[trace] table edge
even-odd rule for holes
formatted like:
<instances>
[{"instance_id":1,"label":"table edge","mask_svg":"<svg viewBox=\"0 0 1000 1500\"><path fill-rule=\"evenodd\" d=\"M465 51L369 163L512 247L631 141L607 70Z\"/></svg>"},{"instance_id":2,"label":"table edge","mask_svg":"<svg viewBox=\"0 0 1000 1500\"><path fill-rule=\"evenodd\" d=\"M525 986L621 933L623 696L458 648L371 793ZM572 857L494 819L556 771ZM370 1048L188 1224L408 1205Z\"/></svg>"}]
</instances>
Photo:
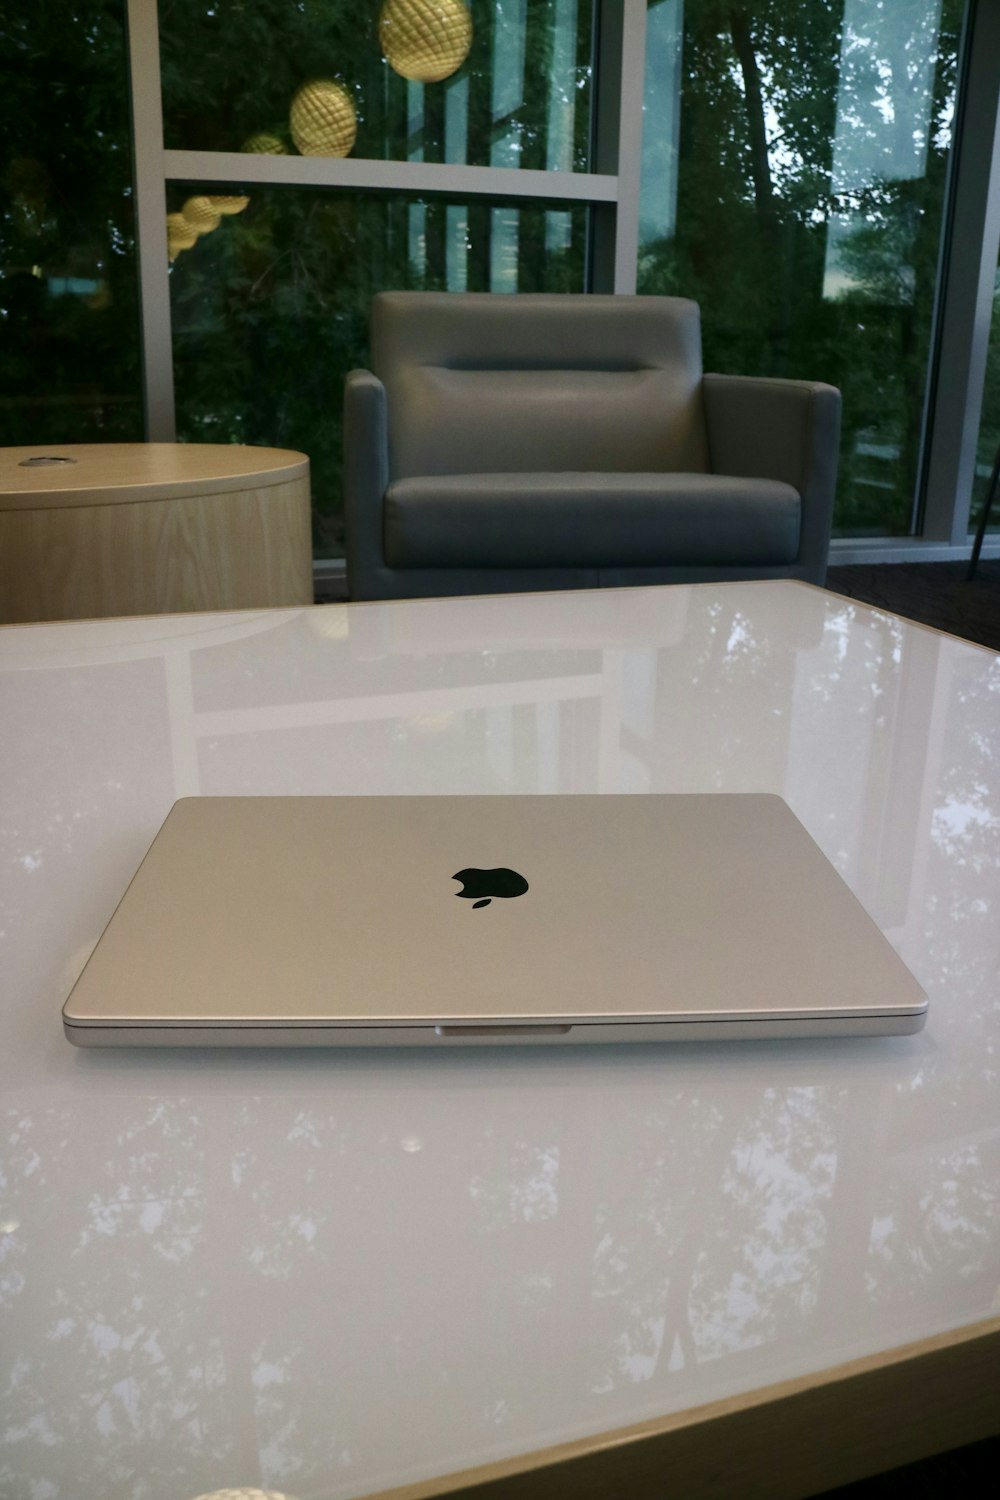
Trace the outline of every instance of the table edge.
<instances>
[{"instance_id":1,"label":"table edge","mask_svg":"<svg viewBox=\"0 0 1000 1500\"><path fill-rule=\"evenodd\" d=\"M1000 1433L1000 1316L822 1370L682 1411L424 1481L369 1493L367 1500L604 1500L611 1494L629 1495L629 1500L663 1500L667 1479L670 1493L692 1500L795 1500Z\"/></svg>"},{"instance_id":2,"label":"table edge","mask_svg":"<svg viewBox=\"0 0 1000 1500\"><path fill-rule=\"evenodd\" d=\"M901 621L906 626L984 653L992 657L998 656L996 650L979 642L906 615L882 605L874 604L843 593L824 584L818 585L805 580L788 580L801 583L804 588L817 590L830 597L871 613Z\"/></svg>"},{"instance_id":3,"label":"table edge","mask_svg":"<svg viewBox=\"0 0 1000 1500\"><path fill-rule=\"evenodd\" d=\"M260 467L239 472L217 474L179 473L171 477L136 479L109 476L82 484L61 485L58 480L67 473L62 469L33 470L28 472L44 476L31 485L15 489L5 488L0 477L0 514L87 506L134 503L260 490L309 478L309 456L295 450L273 449L244 444L164 444L88 445L38 445L38 450L72 455L74 449L102 447L115 448L156 446L184 449L186 459L200 447L230 448L242 454L260 454Z\"/></svg>"}]
</instances>

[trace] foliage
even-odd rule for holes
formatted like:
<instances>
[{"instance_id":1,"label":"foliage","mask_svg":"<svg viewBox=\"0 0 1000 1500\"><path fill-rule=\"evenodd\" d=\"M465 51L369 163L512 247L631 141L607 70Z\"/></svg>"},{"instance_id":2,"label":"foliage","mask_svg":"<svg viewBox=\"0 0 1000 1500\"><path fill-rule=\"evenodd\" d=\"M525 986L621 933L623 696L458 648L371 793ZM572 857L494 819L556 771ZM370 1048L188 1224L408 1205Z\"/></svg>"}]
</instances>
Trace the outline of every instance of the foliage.
<instances>
[{"instance_id":1,"label":"foliage","mask_svg":"<svg viewBox=\"0 0 1000 1500\"><path fill-rule=\"evenodd\" d=\"M687 0L684 16L676 234L641 245L639 290L694 297L702 304L706 369L828 380L844 392L844 416L836 526L841 532L907 532L910 528L928 363L962 0L944 0L938 30L936 7L925 3L845 6L844 0L761 0L753 5L726 0ZM913 169L922 148L927 152L923 171Z\"/></svg>"},{"instance_id":2,"label":"foliage","mask_svg":"<svg viewBox=\"0 0 1000 1500\"><path fill-rule=\"evenodd\" d=\"M5 84L0 101L0 298L0 444L142 438L143 433L123 0L45 0L44 5L5 4L0 11L0 62Z\"/></svg>"}]
</instances>

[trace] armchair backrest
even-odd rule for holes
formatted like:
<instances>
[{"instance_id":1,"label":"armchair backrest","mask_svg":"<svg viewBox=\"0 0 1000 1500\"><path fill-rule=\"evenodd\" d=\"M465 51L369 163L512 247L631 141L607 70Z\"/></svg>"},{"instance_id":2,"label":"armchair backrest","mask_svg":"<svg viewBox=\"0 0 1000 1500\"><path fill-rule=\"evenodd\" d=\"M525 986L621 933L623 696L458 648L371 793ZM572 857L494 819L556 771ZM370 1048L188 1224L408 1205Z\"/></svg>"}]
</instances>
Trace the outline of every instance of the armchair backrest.
<instances>
[{"instance_id":1,"label":"armchair backrest","mask_svg":"<svg viewBox=\"0 0 1000 1500\"><path fill-rule=\"evenodd\" d=\"M659 472L708 470L708 449L702 402L699 306L678 298L551 294L392 293L377 294L372 305L372 368L387 390L390 476L394 479L430 475L535 471Z\"/></svg>"}]
</instances>

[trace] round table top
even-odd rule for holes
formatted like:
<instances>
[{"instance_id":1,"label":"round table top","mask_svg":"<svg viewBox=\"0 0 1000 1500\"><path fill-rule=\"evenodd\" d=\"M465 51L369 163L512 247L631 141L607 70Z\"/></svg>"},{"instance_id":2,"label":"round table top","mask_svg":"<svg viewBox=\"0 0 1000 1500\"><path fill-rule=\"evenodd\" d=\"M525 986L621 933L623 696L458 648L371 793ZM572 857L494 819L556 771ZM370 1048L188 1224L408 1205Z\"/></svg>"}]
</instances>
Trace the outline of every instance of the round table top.
<instances>
[{"instance_id":1,"label":"round table top","mask_svg":"<svg viewBox=\"0 0 1000 1500\"><path fill-rule=\"evenodd\" d=\"M94 444L35 445L0 448L0 510L30 509L38 507L115 503L262 488L308 476L309 458L296 451L232 444L145 443L102 443Z\"/></svg>"}]
</instances>

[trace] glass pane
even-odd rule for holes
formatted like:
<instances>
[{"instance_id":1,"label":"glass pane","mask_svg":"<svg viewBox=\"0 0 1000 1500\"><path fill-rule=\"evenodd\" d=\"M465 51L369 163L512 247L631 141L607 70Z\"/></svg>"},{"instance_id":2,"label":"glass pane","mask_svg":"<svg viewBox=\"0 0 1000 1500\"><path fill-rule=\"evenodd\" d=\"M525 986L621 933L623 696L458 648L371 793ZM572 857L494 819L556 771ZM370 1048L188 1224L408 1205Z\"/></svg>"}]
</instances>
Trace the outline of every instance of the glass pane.
<instances>
[{"instance_id":1,"label":"glass pane","mask_svg":"<svg viewBox=\"0 0 1000 1500\"><path fill-rule=\"evenodd\" d=\"M589 170L593 0L389 0L359 5L356 0L253 0L168 0L159 7L165 140L168 147L216 151L240 150L566 170ZM426 40L417 47L411 43L415 31Z\"/></svg>"},{"instance_id":2,"label":"glass pane","mask_svg":"<svg viewBox=\"0 0 1000 1500\"><path fill-rule=\"evenodd\" d=\"M979 523L983 506L986 502L990 478L1000 445L1000 264L998 264L994 288L993 307L974 477L970 518L970 531L975 531ZM993 499L987 528L990 533L1000 531L1000 492Z\"/></svg>"},{"instance_id":3,"label":"glass pane","mask_svg":"<svg viewBox=\"0 0 1000 1500\"><path fill-rule=\"evenodd\" d=\"M0 443L11 445L143 438L143 419L123 0L46 0L44 5L6 5L0 32L0 67L4 81L0 104Z\"/></svg>"},{"instance_id":4,"label":"glass pane","mask_svg":"<svg viewBox=\"0 0 1000 1500\"><path fill-rule=\"evenodd\" d=\"M298 449L310 455L312 471L315 545L319 556L339 555L343 549L340 493L342 386L347 371L367 364L370 297L381 289L583 291L588 215L585 205L569 209L539 200L518 204L276 187L251 187L245 192L171 184L169 208L210 226L184 248L175 242L170 277L178 438L189 441L250 443Z\"/></svg>"},{"instance_id":5,"label":"glass pane","mask_svg":"<svg viewBox=\"0 0 1000 1500\"><path fill-rule=\"evenodd\" d=\"M843 392L844 416L835 531L842 534L906 534L910 528L918 464L963 0L649 0L640 230L639 291L692 297L701 304L706 370L827 380Z\"/></svg>"}]
</instances>

